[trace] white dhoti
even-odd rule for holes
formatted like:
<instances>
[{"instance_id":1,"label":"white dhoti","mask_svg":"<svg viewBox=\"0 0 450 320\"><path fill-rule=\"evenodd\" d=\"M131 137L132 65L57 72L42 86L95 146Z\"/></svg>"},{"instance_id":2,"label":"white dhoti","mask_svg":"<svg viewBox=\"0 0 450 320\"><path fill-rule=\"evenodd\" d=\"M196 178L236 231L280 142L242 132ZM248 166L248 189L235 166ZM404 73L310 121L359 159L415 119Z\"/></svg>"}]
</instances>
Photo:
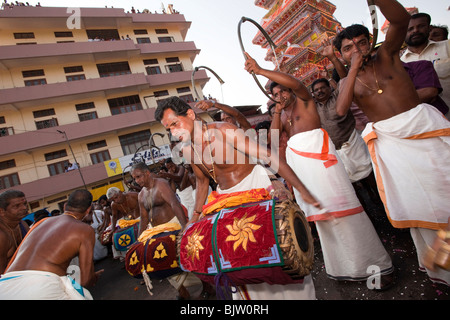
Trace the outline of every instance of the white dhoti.
<instances>
[{"instance_id":1,"label":"white dhoti","mask_svg":"<svg viewBox=\"0 0 450 320\"><path fill-rule=\"evenodd\" d=\"M286 158L288 163L308 190L321 204L328 212L322 213L316 208L304 202L298 190L294 189L297 202L304 211L308 221L315 221L321 244L327 275L335 279L358 280L365 279L372 275L369 266L377 266L383 274L392 272L393 268L391 259L381 242L371 222L360 203L353 188L343 165L335 150L334 145L324 129L316 129L294 135L289 139L286 151Z\"/></svg>"},{"instance_id":2,"label":"white dhoti","mask_svg":"<svg viewBox=\"0 0 450 320\"><path fill-rule=\"evenodd\" d=\"M194 191L192 186L190 186L181 191L177 188L176 193L179 197L181 203L187 210L189 219L193 218L192 217L195 205L195 198L193 197L193 193Z\"/></svg>"},{"instance_id":3,"label":"white dhoti","mask_svg":"<svg viewBox=\"0 0 450 320\"><path fill-rule=\"evenodd\" d=\"M355 129L350 137L348 141L343 144L339 150L336 150L339 157L342 161L349 178L352 183L358 181L367 177L372 171L372 165L370 155L367 146L359 133Z\"/></svg>"},{"instance_id":4,"label":"white dhoti","mask_svg":"<svg viewBox=\"0 0 450 320\"><path fill-rule=\"evenodd\" d=\"M26 271L20 271L8 272L2 275L0 279L0 300L91 300L93 299L89 291L77 284L73 279L68 276L59 276L53 273L41 271L28 270Z\"/></svg>"},{"instance_id":5,"label":"white dhoti","mask_svg":"<svg viewBox=\"0 0 450 320\"><path fill-rule=\"evenodd\" d=\"M450 122L435 108L427 104L421 104L416 107L393 117L376 123L368 123L362 135L368 146L372 160L380 196L385 206L385 210L392 225L398 228L409 228L418 254L419 264L428 246L432 245L435 235L434 230L443 229L447 224L450 213L450 203L448 193L450 189ZM450 280L450 272L442 270L437 273L427 270L430 279L449 284Z\"/></svg>"},{"instance_id":6,"label":"white dhoti","mask_svg":"<svg viewBox=\"0 0 450 320\"><path fill-rule=\"evenodd\" d=\"M380 196L383 202L390 221L394 227L400 228L419 227L437 230L446 226L450 212L449 192L450 188L450 122L434 107L426 104L422 104L403 113L376 123L368 123L362 134L368 146L372 160Z\"/></svg>"},{"instance_id":7,"label":"white dhoti","mask_svg":"<svg viewBox=\"0 0 450 320\"><path fill-rule=\"evenodd\" d=\"M233 294L233 300L240 300L244 299L261 300L312 300L316 299L314 286L312 276L308 275L304 279L303 283L299 284L275 285L271 285L267 283L255 284L249 284L238 288L238 292ZM219 185L217 189L218 194L231 193L241 191L245 191L258 188L267 188L272 185L267 173L267 172L261 165L256 165L253 170L249 175L236 185L226 190L221 190Z\"/></svg>"}]
</instances>

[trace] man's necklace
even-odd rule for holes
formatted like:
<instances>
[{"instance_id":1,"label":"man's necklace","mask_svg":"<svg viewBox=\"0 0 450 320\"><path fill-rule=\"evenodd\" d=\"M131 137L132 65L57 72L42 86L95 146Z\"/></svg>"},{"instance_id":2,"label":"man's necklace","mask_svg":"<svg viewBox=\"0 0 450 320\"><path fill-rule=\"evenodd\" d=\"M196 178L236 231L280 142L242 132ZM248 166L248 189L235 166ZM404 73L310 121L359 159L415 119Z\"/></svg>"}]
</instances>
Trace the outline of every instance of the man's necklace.
<instances>
[{"instance_id":1,"label":"man's necklace","mask_svg":"<svg viewBox=\"0 0 450 320\"><path fill-rule=\"evenodd\" d=\"M356 78L359 82L369 89L373 91L377 91L378 94L382 94L383 92L383 91L380 87L378 82L376 74L375 65L373 65L373 71L375 80L377 87L377 89L372 88L370 87L357 77Z\"/></svg>"},{"instance_id":2,"label":"man's necklace","mask_svg":"<svg viewBox=\"0 0 450 320\"><path fill-rule=\"evenodd\" d=\"M79 217L77 217L73 214L68 212L64 212L64 215L67 215L72 217L77 220L81 220L77 218Z\"/></svg>"},{"instance_id":3,"label":"man's necklace","mask_svg":"<svg viewBox=\"0 0 450 320\"><path fill-rule=\"evenodd\" d=\"M208 173L215 183L217 183L215 170L214 168L214 164L212 156L212 152L210 144L210 139L209 134L207 129L206 132L206 133L208 137L208 142L209 140L208 146L211 163L212 169L208 169L204 164L202 159L198 153L194 145L194 143L191 145L194 152L204 168Z\"/></svg>"}]
</instances>

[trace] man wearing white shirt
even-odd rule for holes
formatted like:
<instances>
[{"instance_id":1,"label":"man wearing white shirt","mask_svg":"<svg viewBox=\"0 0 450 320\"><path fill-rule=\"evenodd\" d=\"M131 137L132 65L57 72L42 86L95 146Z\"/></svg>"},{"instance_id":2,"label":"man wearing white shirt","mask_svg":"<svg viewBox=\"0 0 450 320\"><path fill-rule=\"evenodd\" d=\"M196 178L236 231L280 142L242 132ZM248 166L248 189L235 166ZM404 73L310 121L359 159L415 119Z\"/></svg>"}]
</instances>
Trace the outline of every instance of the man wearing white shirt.
<instances>
[{"instance_id":1,"label":"man wearing white shirt","mask_svg":"<svg viewBox=\"0 0 450 320\"><path fill-rule=\"evenodd\" d=\"M431 17L425 13L417 13L419 14L412 15L409 24L405 41L408 46L406 50L401 57L402 62L408 62L422 60L427 60L432 62L437 73L443 89L443 91L440 95L447 105L450 105L450 40L446 40L437 42L428 39L431 29ZM450 117L450 113L445 114L448 120Z\"/></svg>"}]
</instances>

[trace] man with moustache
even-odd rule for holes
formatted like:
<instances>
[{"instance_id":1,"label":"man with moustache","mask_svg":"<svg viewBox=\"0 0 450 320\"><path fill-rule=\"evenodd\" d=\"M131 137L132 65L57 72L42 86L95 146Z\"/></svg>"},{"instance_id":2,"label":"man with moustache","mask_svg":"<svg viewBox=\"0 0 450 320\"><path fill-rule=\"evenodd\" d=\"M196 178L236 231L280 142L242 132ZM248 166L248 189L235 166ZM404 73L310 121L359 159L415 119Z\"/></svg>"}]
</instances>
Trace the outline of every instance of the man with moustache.
<instances>
[{"instance_id":1,"label":"man with moustache","mask_svg":"<svg viewBox=\"0 0 450 320\"><path fill-rule=\"evenodd\" d=\"M432 29L431 22L431 17L426 13L419 13L411 16L406 34L405 43L407 44L407 48L401 57L402 62L409 62L421 60L427 60L432 62L439 77L443 90L440 96L443 99L447 106L450 106L450 40L446 40L437 42L429 40L430 33ZM450 113L446 114L447 119L450 119Z\"/></svg>"},{"instance_id":2,"label":"man with moustache","mask_svg":"<svg viewBox=\"0 0 450 320\"><path fill-rule=\"evenodd\" d=\"M27 201L23 192L16 190L7 190L0 194L0 275L4 272L8 263L24 237L28 230L28 225L22 220L28 213Z\"/></svg>"},{"instance_id":3,"label":"man with moustache","mask_svg":"<svg viewBox=\"0 0 450 320\"><path fill-rule=\"evenodd\" d=\"M450 165L450 122L434 107L421 101L412 81L399 57L399 51L407 34L412 41L421 37L415 25L421 25L420 29L427 30L428 21L414 19L410 23L410 16L399 2L392 0L374 0L376 4L390 24L385 40L373 58L370 54L369 30L361 25L349 26L337 35L334 41L335 46L350 67L346 78L340 81L340 91L336 105L338 115L345 115L353 102L357 104L370 120L362 134L368 146L377 180L378 189L390 222L395 228L409 228L417 251L420 267L422 257L435 238L436 230L445 228L449 217L448 191L450 187L449 169ZM426 269L431 280L450 285L450 275L448 271L436 272Z\"/></svg>"},{"instance_id":4,"label":"man with moustache","mask_svg":"<svg viewBox=\"0 0 450 320\"><path fill-rule=\"evenodd\" d=\"M170 97L162 102L155 111L155 119L161 123L178 140L177 149L180 147L183 153L183 157L190 163L196 178L196 184L197 194L194 215L190 222L196 222L202 213L203 206L207 197L210 177L216 181L218 185L216 191L220 194L227 194L261 188L267 188L272 185L269 177L265 168L251 160L250 157L258 158L271 164L272 168L279 168L278 173L299 190L298 196L308 203L315 207L320 207L320 203L312 196L288 165L274 153L270 153L265 146L260 145L235 126L226 122L220 122L206 123L198 119L193 109L186 103L177 97ZM240 286L238 292L233 294L233 299L242 299L246 298L255 299L315 299L315 291L312 276L308 275L304 279L303 283L298 283L282 285L271 285L267 283L251 284Z\"/></svg>"},{"instance_id":5,"label":"man with moustache","mask_svg":"<svg viewBox=\"0 0 450 320\"><path fill-rule=\"evenodd\" d=\"M329 81L324 77L313 82L311 86L312 91L322 126L328 133L335 146L337 152L343 162L351 182L353 183L369 176L372 172L372 168L370 156L362 138L355 128L355 119L350 109L345 116L339 116L336 112L336 101L338 94L338 90L332 90Z\"/></svg>"}]
</instances>

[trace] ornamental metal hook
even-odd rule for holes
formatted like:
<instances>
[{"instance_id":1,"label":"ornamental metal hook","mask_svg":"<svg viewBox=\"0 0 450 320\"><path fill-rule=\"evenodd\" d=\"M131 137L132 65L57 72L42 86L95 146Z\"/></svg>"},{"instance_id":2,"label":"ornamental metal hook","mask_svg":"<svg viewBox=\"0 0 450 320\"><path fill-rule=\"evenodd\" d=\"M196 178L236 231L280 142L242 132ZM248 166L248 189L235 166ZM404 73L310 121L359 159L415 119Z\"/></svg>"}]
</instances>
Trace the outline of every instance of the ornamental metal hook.
<instances>
[{"instance_id":1,"label":"ornamental metal hook","mask_svg":"<svg viewBox=\"0 0 450 320\"><path fill-rule=\"evenodd\" d=\"M210 68L205 66L198 66L200 67L195 67L191 75L191 81L194 92L198 100L203 100L198 93L195 86L195 81L194 77L195 73L196 72L201 68L209 70L217 79L221 85L225 83L220 77L217 73Z\"/></svg>"},{"instance_id":2,"label":"ornamental metal hook","mask_svg":"<svg viewBox=\"0 0 450 320\"><path fill-rule=\"evenodd\" d=\"M243 53L245 61L247 58L244 52L246 52L243 43L241 33L241 24L244 22L248 21L255 25L261 32L271 47L273 53L274 53L277 70L281 70L279 66L278 61L275 50L276 46L268 34L258 23L251 19L246 17L242 17L238 25L238 36L242 53ZM267 92L263 86L261 84L254 73L253 71L252 73L251 73L254 79L258 86L265 95L271 100L276 103L280 102L275 100L267 93Z\"/></svg>"}]
</instances>

